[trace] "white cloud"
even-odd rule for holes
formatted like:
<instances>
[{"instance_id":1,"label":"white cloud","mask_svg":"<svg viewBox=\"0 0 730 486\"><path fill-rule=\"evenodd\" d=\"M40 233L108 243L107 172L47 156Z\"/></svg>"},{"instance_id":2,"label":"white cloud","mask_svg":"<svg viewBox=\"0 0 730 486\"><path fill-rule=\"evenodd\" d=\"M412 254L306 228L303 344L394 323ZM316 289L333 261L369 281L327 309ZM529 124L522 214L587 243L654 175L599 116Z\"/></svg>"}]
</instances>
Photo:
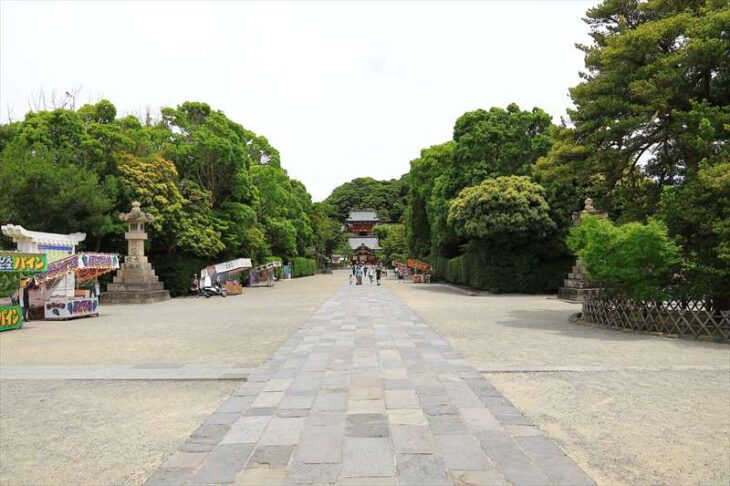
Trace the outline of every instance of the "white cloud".
<instances>
[{"instance_id":1,"label":"white cloud","mask_svg":"<svg viewBox=\"0 0 730 486\"><path fill-rule=\"evenodd\" d=\"M467 110L517 103L524 108L541 106L557 119L569 104L567 89L577 83L583 57L573 43L586 41L587 28L580 19L595 0L586 1L482 2L69 2L0 2L0 109L6 122L9 110L16 119L23 116L32 93L42 90L61 92L80 85L92 99L103 96L115 103L120 113L141 111L146 106L171 106L187 100L205 101L266 138L281 151L283 164L291 175L303 181L318 201L337 185L358 176L399 177L423 147L449 140L455 119Z\"/></svg>"}]
</instances>

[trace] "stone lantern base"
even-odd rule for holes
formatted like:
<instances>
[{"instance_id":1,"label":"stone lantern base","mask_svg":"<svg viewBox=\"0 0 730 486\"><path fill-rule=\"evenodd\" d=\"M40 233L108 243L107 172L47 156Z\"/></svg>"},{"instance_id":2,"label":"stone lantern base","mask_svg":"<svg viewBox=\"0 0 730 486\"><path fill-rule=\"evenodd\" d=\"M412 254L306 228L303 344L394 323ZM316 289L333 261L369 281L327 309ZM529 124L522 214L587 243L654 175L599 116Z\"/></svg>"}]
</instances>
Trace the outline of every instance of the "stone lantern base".
<instances>
[{"instance_id":1,"label":"stone lantern base","mask_svg":"<svg viewBox=\"0 0 730 486\"><path fill-rule=\"evenodd\" d=\"M170 299L169 291L164 289L163 284L156 275L146 257L136 257L127 256L113 280L107 287L107 292L101 293L100 302L104 304L149 303L164 301Z\"/></svg>"},{"instance_id":2,"label":"stone lantern base","mask_svg":"<svg viewBox=\"0 0 730 486\"><path fill-rule=\"evenodd\" d=\"M588 287L582 270L579 264L577 264L572 267L572 272L568 273L568 278L564 280L564 286L559 288L558 294L558 298L571 301L582 302L583 300L583 296L589 291L594 289Z\"/></svg>"}]
</instances>

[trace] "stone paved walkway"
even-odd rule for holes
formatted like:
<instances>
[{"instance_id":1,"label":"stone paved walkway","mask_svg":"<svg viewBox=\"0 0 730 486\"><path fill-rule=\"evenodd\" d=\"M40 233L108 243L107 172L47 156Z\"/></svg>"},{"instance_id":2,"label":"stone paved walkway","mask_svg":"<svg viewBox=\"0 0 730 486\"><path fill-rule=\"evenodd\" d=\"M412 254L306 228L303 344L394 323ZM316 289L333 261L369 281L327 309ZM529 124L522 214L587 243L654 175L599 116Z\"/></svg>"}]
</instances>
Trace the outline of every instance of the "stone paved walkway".
<instances>
[{"instance_id":1,"label":"stone paved walkway","mask_svg":"<svg viewBox=\"0 0 730 486\"><path fill-rule=\"evenodd\" d=\"M312 318L275 352L269 360L250 374L248 382L213 413L148 481L148 485L179 484L334 484L351 485L534 484L593 484L592 480L438 335L385 288L366 286L344 286L316 311ZM271 312L286 312L286 302L282 307Z\"/></svg>"}]
</instances>

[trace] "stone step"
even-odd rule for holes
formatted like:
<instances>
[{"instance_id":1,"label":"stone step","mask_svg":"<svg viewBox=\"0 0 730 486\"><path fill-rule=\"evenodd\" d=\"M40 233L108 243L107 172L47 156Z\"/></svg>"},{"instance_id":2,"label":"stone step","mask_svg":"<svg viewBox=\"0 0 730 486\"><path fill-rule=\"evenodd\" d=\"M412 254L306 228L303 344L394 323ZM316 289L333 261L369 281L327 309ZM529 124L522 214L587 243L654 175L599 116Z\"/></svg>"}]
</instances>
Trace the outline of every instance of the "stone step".
<instances>
[{"instance_id":1,"label":"stone step","mask_svg":"<svg viewBox=\"0 0 730 486\"><path fill-rule=\"evenodd\" d=\"M170 295L168 290L157 290L148 292L142 291L114 291L102 293L100 296L100 302L103 304L135 304L161 302L170 299Z\"/></svg>"},{"instance_id":2,"label":"stone step","mask_svg":"<svg viewBox=\"0 0 730 486\"><path fill-rule=\"evenodd\" d=\"M107 292L152 292L164 290L164 284L161 282L155 282L145 283L141 282L131 283L120 283L114 282L107 285Z\"/></svg>"}]
</instances>

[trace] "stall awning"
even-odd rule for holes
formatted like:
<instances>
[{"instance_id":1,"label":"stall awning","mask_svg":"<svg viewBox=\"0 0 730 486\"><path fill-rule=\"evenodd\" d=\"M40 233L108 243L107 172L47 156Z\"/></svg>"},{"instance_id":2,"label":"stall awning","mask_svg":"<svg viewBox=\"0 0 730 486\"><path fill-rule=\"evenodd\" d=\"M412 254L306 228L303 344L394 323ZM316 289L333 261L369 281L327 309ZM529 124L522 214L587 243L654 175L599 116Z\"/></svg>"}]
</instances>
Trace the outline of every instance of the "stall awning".
<instances>
[{"instance_id":1,"label":"stall awning","mask_svg":"<svg viewBox=\"0 0 730 486\"><path fill-rule=\"evenodd\" d=\"M281 262L277 261L273 261L265 264L260 265L252 269L252 272L260 272L266 270L278 268L282 267L281 266Z\"/></svg>"},{"instance_id":2,"label":"stall awning","mask_svg":"<svg viewBox=\"0 0 730 486\"><path fill-rule=\"evenodd\" d=\"M215 273L219 274L238 270L242 270L252 268L252 262L250 258L240 258L233 260L214 265L213 265Z\"/></svg>"},{"instance_id":3,"label":"stall awning","mask_svg":"<svg viewBox=\"0 0 730 486\"><path fill-rule=\"evenodd\" d=\"M39 273L35 278L37 282L43 282L57 279L68 274L72 273L76 274L77 283L82 283L93 279L101 275L115 270L119 268L119 258L117 254L97 253L78 253L69 257L49 263L47 272Z\"/></svg>"}]
</instances>

